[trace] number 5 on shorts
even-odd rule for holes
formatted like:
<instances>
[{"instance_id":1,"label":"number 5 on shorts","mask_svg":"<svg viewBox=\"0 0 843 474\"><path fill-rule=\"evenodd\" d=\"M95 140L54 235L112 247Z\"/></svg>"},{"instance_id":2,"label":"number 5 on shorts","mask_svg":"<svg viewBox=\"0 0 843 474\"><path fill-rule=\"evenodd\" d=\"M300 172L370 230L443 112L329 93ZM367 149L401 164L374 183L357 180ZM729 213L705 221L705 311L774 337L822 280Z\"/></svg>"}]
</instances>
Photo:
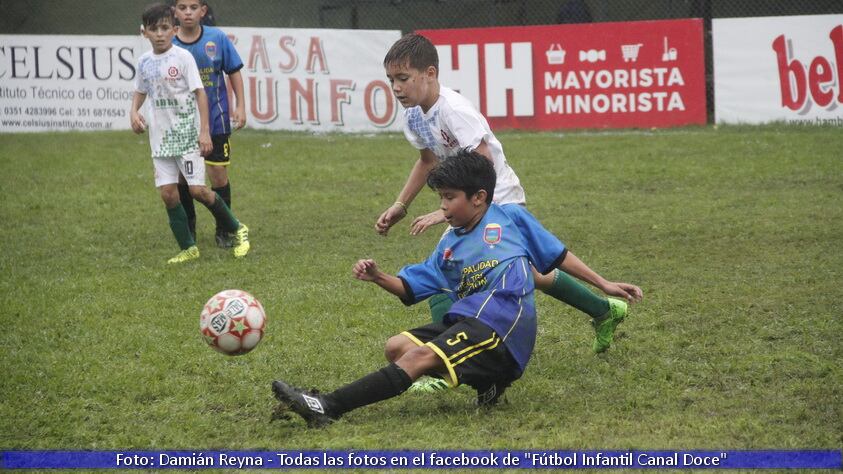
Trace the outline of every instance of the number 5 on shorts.
<instances>
[{"instance_id":1,"label":"number 5 on shorts","mask_svg":"<svg viewBox=\"0 0 843 474\"><path fill-rule=\"evenodd\" d=\"M458 344L462 341L468 340L467 339L467 335L465 332L461 332L456 334L454 338L446 340L446 342L449 346L453 346Z\"/></svg>"}]
</instances>

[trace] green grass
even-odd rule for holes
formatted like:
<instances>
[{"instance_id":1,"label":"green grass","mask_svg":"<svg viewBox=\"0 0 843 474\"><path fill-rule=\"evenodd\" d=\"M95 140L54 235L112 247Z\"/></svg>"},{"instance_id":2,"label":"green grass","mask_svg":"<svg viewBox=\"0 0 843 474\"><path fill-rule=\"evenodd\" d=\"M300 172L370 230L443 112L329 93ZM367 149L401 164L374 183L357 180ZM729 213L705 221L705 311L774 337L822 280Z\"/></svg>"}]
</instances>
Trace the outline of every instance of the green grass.
<instances>
[{"instance_id":1,"label":"green grass","mask_svg":"<svg viewBox=\"0 0 843 474\"><path fill-rule=\"evenodd\" d=\"M442 231L436 228L418 237L408 236L408 219L384 239L373 232L374 220L396 195L417 155L400 135L356 136L244 132L234 135L232 177L235 213L252 229L253 252L242 262L214 246L212 217L199 206L200 261L172 268L164 262L178 250L153 183L146 136L118 133L0 134L1 177L0 284L4 302L0 317L0 449L252 449L339 448L372 449L434 448L673 449L839 448L843 442L843 355L840 340L843 305L843 133L834 128L727 127L645 132L549 134L503 133L499 136L526 189L530 210L583 260L607 278L635 282L646 292L611 349L601 357L590 354L591 329L583 315L542 295L537 297L540 325L536 350L526 373L508 392L510 403L487 413L472 407L473 391L460 389L441 395L407 395L353 412L326 430L306 430L300 420L268 422L273 407L269 382L278 377L299 385L331 389L383 366L383 344L390 335L428 321L426 304L408 308L379 288L352 279L350 268L358 258L373 257L389 272L426 257ZM207 297L224 288L242 288L256 295L268 310L269 326L265 341L250 355L230 359L205 347L198 334L198 314ZM433 209L437 201L426 189L410 209L414 216Z\"/></svg>"}]
</instances>

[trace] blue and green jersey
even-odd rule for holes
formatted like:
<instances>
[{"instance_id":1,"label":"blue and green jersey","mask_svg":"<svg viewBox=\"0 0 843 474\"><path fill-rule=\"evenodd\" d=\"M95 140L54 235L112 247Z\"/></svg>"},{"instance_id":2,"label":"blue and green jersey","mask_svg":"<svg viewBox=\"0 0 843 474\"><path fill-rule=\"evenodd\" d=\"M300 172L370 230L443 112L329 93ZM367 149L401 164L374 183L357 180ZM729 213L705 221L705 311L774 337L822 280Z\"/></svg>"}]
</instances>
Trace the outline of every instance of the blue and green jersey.
<instances>
[{"instance_id":1,"label":"blue and green jersey","mask_svg":"<svg viewBox=\"0 0 843 474\"><path fill-rule=\"evenodd\" d=\"M444 321L449 324L461 318L476 318L493 329L501 338L523 371L530 357L536 338L536 315L534 299L534 282L530 267L531 263L541 273L548 273L558 266L564 258L567 250L564 244L542 226L523 206L516 204L497 205L492 204L478 224L469 231L458 228L449 229L441 239L436 249L425 262L403 267L397 275L403 280L407 295L403 303L413 304L438 293L445 293L455 301Z\"/></svg>"}]
</instances>

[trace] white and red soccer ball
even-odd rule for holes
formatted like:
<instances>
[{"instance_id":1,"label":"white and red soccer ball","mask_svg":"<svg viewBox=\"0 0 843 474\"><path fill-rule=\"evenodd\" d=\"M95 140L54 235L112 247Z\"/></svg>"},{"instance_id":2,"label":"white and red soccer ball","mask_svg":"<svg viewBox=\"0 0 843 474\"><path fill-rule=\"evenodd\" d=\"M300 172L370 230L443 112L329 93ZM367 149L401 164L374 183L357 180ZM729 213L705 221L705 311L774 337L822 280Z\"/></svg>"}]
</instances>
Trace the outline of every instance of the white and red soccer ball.
<instances>
[{"instance_id":1,"label":"white and red soccer ball","mask_svg":"<svg viewBox=\"0 0 843 474\"><path fill-rule=\"evenodd\" d=\"M241 290L232 289L222 291L211 297L205 305L200 315L200 331L204 339L213 349L228 355L241 355L249 352L257 346L264 334L266 323L266 317L264 309L260 302L250 294Z\"/></svg>"}]
</instances>

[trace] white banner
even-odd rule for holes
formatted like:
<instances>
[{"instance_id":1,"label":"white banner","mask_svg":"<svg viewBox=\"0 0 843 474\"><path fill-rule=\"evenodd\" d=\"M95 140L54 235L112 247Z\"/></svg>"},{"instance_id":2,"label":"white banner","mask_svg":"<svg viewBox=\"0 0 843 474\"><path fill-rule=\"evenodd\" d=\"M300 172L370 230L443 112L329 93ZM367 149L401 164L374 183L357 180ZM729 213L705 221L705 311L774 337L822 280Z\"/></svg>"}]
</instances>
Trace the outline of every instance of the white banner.
<instances>
[{"instance_id":1,"label":"white banner","mask_svg":"<svg viewBox=\"0 0 843 474\"><path fill-rule=\"evenodd\" d=\"M401 130L397 121L399 104L395 101L385 77L382 61L388 49L401 36L399 31L252 28L223 28L234 43L244 63L241 73L244 79L249 127L258 129L357 132ZM137 57L150 48L148 41L139 36L82 36L0 35L0 132L10 132L130 129L128 115L131 103Z\"/></svg>"},{"instance_id":2,"label":"white banner","mask_svg":"<svg viewBox=\"0 0 843 474\"><path fill-rule=\"evenodd\" d=\"M382 65L384 56L392 44L400 38L401 31L305 29L236 28L224 28L233 42L244 63L242 73L246 90L249 125L254 128L279 130L356 131L401 130L396 121L399 105L393 96Z\"/></svg>"},{"instance_id":3,"label":"white banner","mask_svg":"<svg viewBox=\"0 0 843 474\"><path fill-rule=\"evenodd\" d=\"M808 125L843 125L843 15L814 15L806 16L724 19L714 19L712 28L713 46L715 113L716 123L762 123L774 121Z\"/></svg>"},{"instance_id":4,"label":"white banner","mask_svg":"<svg viewBox=\"0 0 843 474\"><path fill-rule=\"evenodd\" d=\"M70 36L0 35L0 131L7 132L63 130L105 130L130 128L128 114L132 99L136 57L149 48L148 42L139 36Z\"/></svg>"}]
</instances>

